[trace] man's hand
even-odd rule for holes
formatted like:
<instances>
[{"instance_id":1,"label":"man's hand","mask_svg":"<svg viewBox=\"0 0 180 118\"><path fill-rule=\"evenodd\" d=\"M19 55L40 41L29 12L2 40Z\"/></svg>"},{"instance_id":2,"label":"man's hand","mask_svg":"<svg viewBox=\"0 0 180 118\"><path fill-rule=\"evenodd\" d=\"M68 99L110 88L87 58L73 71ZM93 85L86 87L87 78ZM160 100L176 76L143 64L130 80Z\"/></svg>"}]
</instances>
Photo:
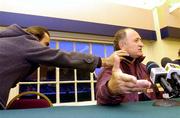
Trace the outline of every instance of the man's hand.
<instances>
[{"instance_id":1,"label":"man's hand","mask_svg":"<svg viewBox=\"0 0 180 118\"><path fill-rule=\"evenodd\" d=\"M116 54L114 57L114 62L112 70L112 74L111 78L108 83L108 88L111 94L114 95L124 94L134 92L141 92L145 90L145 89L150 87L151 83L149 81L145 80L136 80L138 79L134 76L126 74L122 72L119 66L120 66L120 59Z\"/></svg>"},{"instance_id":2,"label":"man's hand","mask_svg":"<svg viewBox=\"0 0 180 118\"><path fill-rule=\"evenodd\" d=\"M125 58L122 57L125 56L129 56L129 55L126 51L120 50L113 52L109 57L105 58L101 58L102 62L102 67L112 67L114 64L114 57L117 56L118 56L120 60Z\"/></svg>"}]
</instances>

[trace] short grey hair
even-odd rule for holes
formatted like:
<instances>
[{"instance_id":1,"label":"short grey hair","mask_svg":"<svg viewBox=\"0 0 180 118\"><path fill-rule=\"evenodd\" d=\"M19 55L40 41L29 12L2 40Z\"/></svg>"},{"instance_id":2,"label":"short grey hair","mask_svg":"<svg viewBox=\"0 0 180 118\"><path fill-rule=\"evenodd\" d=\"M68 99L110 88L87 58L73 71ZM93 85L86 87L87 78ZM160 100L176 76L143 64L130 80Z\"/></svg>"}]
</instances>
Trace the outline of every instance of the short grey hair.
<instances>
[{"instance_id":1,"label":"short grey hair","mask_svg":"<svg viewBox=\"0 0 180 118\"><path fill-rule=\"evenodd\" d=\"M119 41L123 40L126 36L126 31L127 27L126 29L121 29L116 32L114 36L114 43L113 41L114 47L114 51L120 50L119 43Z\"/></svg>"}]
</instances>

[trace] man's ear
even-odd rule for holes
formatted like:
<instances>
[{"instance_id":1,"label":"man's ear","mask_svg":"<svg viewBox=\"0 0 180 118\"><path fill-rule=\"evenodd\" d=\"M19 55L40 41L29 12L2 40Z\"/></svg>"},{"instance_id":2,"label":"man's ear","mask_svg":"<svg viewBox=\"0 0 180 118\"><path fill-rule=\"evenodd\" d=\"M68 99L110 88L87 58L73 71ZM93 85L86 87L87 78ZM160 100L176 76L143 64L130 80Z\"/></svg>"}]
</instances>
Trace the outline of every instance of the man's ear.
<instances>
[{"instance_id":1,"label":"man's ear","mask_svg":"<svg viewBox=\"0 0 180 118\"><path fill-rule=\"evenodd\" d=\"M120 49L123 49L124 45L123 42L119 42L118 45Z\"/></svg>"}]
</instances>

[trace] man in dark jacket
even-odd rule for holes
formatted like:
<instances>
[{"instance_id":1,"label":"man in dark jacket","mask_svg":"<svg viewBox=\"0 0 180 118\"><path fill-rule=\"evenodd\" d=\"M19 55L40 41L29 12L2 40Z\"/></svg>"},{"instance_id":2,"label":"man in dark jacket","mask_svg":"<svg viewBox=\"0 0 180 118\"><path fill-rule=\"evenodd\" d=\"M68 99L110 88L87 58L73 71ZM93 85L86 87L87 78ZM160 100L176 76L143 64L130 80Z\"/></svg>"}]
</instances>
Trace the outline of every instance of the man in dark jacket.
<instances>
[{"instance_id":1,"label":"man in dark jacket","mask_svg":"<svg viewBox=\"0 0 180 118\"><path fill-rule=\"evenodd\" d=\"M48 47L50 40L50 36L46 28L37 26L33 26L26 29L26 31L17 25L13 25L8 27L4 30L0 32L0 104L1 108L4 108L7 102L8 97L10 89L18 82L26 77L36 70L39 65L46 65L59 67L64 68L73 68L86 70L92 72L98 67L105 66L112 66L113 62L113 56L117 54L118 54L118 52L114 53L110 57L106 58L102 58L90 55L83 54L74 52L70 53L61 52L60 50L56 49L51 49Z\"/></svg>"},{"instance_id":2,"label":"man in dark jacket","mask_svg":"<svg viewBox=\"0 0 180 118\"><path fill-rule=\"evenodd\" d=\"M120 57L116 56L114 58L114 66L110 68L105 68L102 72L97 80L96 89L96 93L97 103L100 104L106 105L119 104L123 102L133 102L141 100L154 99L155 97L154 92L153 94L153 89L148 89L151 86L151 84L150 79L144 64L140 63L143 61L144 57L142 52L143 44L139 35L135 30L127 28L128 29L119 30L115 35L114 46L115 50L119 50L125 54L125 52L129 54L129 56L128 56L121 54L121 56ZM147 92L146 89L147 89L149 90Z\"/></svg>"}]
</instances>

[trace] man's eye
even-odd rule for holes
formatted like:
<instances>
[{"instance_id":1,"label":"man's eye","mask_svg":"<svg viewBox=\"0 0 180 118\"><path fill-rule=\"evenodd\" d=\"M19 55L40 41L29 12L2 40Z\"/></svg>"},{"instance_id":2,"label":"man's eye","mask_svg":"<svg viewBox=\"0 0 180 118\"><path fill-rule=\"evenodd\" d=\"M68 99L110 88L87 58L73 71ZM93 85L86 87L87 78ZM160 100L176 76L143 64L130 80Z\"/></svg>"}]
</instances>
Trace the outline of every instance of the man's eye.
<instances>
[{"instance_id":1,"label":"man's eye","mask_svg":"<svg viewBox=\"0 0 180 118\"><path fill-rule=\"evenodd\" d=\"M135 42L138 42L138 39L136 39Z\"/></svg>"}]
</instances>

